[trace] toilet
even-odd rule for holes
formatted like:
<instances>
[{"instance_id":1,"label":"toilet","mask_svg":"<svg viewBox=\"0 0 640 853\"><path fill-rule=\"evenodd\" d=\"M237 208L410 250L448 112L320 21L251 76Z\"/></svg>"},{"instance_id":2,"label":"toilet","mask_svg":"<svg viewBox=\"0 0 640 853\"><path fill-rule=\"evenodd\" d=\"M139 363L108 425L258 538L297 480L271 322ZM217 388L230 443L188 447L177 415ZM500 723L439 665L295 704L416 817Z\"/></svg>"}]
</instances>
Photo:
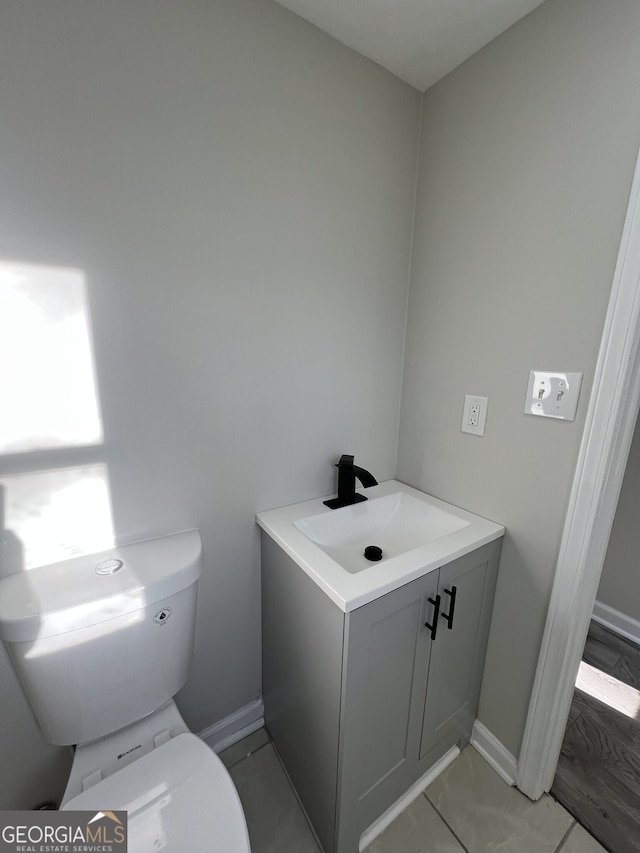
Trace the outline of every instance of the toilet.
<instances>
[{"instance_id":1,"label":"toilet","mask_svg":"<svg viewBox=\"0 0 640 853\"><path fill-rule=\"evenodd\" d=\"M84 556L0 578L0 631L42 731L52 744L74 746L73 764L60 809L128 812L129 853L203 851L250 853L246 821L232 779L216 754L186 727L173 698L185 682L193 650L197 586L202 570L202 546L199 531L192 530L125 546L96 555Z\"/></svg>"}]
</instances>

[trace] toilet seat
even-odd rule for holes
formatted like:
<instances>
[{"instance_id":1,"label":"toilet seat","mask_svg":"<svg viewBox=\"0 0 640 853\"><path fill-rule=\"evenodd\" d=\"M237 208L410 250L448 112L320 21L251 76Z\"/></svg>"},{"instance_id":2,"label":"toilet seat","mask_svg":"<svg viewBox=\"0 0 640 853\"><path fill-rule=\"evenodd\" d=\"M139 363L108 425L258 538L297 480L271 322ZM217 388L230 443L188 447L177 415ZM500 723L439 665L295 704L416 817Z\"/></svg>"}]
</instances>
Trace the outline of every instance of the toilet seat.
<instances>
[{"instance_id":1,"label":"toilet seat","mask_svg":"<svg viewBox=\"0 0 640 853\"><path fill-rule=\"evenodd\" d=\"M238 794L226 769L216 754L197 736L185 733L177 736L74 797L63 806L64 810L128 811L129 853L178 853L204 851L227 853L250 853L248 833Z\"/></svg>"}]
</instances>

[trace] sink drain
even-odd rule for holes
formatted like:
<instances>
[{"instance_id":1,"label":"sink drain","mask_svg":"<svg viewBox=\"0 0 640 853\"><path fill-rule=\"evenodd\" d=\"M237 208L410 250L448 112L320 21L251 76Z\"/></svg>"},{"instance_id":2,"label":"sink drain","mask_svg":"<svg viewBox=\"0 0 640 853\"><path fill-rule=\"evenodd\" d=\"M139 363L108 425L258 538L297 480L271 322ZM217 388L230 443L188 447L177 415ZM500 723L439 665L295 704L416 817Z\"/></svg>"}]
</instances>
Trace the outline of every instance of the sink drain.
<instances>
[{"instance_id":1,"label":"sink drain","mask_svg":"<svg viewBox=\"0 0 640 853\"><path fill-rule=\"evenodd\" d=\"M365 547L364 552L364 556L367 560L374 561L380 561L382 558L382 549L378 546L374 545L370 545Z\"/></svg>"}]
</instances>

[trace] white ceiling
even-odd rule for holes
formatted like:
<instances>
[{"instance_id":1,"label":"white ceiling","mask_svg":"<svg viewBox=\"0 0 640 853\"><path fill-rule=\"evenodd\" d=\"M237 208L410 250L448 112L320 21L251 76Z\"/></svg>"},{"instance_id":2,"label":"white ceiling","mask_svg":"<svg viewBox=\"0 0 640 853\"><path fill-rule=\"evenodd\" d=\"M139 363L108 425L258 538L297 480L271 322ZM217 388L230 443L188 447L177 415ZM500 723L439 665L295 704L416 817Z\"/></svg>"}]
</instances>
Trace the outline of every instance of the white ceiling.
<instances>
[{"instance_id":1,"label":"white ceiling","mask_svg":"<svg viewBox=\"0 0 640 853\"><path fill-rule=\"evenodd\" d=\"M379 64L422 92L543 2L543 0L275 0L280 4L318 27L349 47Z\"/></svg>"}]
</instances>

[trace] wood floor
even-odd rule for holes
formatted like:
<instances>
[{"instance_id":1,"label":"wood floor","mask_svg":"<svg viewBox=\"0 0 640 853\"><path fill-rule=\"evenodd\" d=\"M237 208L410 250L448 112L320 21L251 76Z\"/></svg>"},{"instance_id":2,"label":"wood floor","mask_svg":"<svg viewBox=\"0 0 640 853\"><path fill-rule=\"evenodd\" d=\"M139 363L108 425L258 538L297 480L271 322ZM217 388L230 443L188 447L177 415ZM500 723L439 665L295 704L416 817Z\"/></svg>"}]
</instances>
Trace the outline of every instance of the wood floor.
<instances>
[{"instance_id":1,"label":"wood floor","mask_svg":"<svg viewBox=\"0 0 640 853\"><path fill-rule=\"evenodd\" d=\"M640 647L592 621L572 704L557 771L551 793L576 819L612 853L640 853L640 691ZM613 708L607 703L614 703L619 710Z\"/></svg>"}]
</instances>

